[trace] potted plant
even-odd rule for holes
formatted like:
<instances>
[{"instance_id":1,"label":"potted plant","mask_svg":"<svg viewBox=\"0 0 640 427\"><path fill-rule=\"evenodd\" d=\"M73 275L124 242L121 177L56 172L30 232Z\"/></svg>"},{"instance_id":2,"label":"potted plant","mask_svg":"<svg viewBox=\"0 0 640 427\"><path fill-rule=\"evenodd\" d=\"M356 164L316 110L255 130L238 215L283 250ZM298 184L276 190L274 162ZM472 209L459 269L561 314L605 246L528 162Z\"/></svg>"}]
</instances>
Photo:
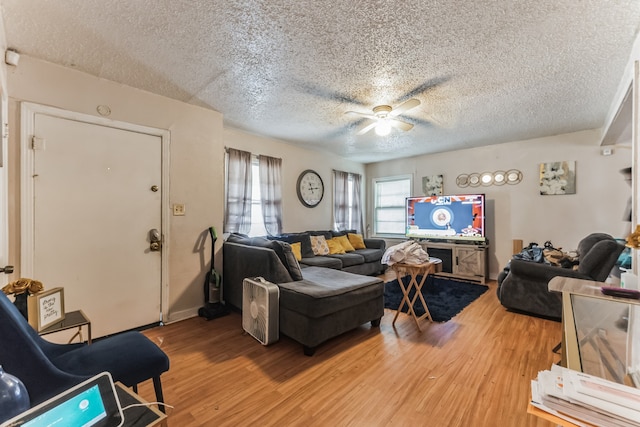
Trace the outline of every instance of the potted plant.
<instances>
[{"instance_id":1,"label":"potted plant","mask_svg":"<svg viewBox=\"0 0 640 427\"><path fill-rule=\"evenodd\" d=\"M21 278L8 284L1 289L7 295L14 295L14 304L25 318L28 319L27 302L27 297L43 290L44 288L42 283L36 280L25 278Z\"/></svg>"}]
</instances>

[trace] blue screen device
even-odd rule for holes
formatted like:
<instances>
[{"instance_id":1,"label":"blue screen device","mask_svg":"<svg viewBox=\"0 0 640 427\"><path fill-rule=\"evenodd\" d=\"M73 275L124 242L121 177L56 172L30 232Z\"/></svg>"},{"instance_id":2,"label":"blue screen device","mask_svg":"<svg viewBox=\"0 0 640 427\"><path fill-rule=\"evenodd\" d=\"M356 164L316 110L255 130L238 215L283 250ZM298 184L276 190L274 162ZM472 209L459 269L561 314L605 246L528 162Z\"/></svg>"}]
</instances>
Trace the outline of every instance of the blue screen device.
<instances>
[{"instance_id":1,"label":"blue screen device","mask_svg":"<svg viewBox=\"0 0 640 427\"><path fill-rule=\"evenodd\" d=\"M60 394L30 409L3 423L0 427L46 427L50 426L107 427L118 427L122 425L124 420L121 408L110 373L105 372L83 382Z\"/></svg>"}]
</instances>

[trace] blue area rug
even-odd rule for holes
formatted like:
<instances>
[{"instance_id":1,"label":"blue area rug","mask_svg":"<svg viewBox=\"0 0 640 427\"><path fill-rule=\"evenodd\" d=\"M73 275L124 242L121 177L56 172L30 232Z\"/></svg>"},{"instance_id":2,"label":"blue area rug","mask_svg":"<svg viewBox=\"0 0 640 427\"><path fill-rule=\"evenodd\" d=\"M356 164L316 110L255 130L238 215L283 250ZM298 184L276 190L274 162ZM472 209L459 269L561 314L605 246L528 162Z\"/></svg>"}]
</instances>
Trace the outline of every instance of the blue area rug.
<instances>
[{"instance_id":1,"label":"blue area rug","mask_svg":"<svg viewBox=\"0 0 640 427\"><path fill-rule=\"evenodd\" d=\"M446 322L463 310L468 305L489 289L488 286L459 281L430 275L428 276L422 289L422 293L429 309L433 321L438 322ZM397 279L390 282L385 283L384 298L386 308L397 310L403 295ZM417 298L414 308L417 315L423 315L425 311L419 298ZM410 280L410 276L404 276L402 279L406 287ZM404 304L402 311L406 313L408 310L407 304ZM410 299L416 293L414 288L410 293ZM420 281L421 275L416 280Z\"/></svg>"}]
</instances>

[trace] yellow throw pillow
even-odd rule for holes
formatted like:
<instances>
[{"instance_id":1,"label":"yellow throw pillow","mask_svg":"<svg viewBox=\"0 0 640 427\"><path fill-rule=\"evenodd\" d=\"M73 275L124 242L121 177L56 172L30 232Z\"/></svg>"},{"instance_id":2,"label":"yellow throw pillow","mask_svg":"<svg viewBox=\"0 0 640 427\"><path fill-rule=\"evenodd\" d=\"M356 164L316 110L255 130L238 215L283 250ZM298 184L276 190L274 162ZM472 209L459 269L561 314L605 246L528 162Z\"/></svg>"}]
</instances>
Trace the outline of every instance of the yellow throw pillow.
<instances>
[{"instance_id":1,"label":"yellow throw pillow","mask_svg":"<svg viewBox=\"0 0 640 427\"><path fill-rule=\"evenodd\" d=\"M320 256L329 254L329 248L326 239L322 234L317 236L310 236L311 243L312 249L315 255L320 255Z\"/></svg>"},{"instance_id":2,"label":"yellow throw pillow","mask_svg":"<svg viewBox=\"0 0 640 427\"><path fill-rule=\"evenodd\" d=\"M364 243L363 236L359 234L348 233L347 237L354 249L366 249L366 247Z\"/></svg>"},{"instance_id":3,"label":"yellow throw pillow","mask_svg":"<svg viewBox=\"0 0 640 427\"><path fill-rule=\"evenodd\" d=\"M296 260L300 261L302 259L301 252L301 242L297 242L295 243L291 243L290 245L293 253L296 259Z\"/></svg>"},{"instance_id":4,"label":"yellow throw pillow","mask_svg":"<svg viewBox=\"0 0 640 427\"><path fill-rule=\"evenodd\" d=\"M350 252L355 250L355 249L350 242L347 236L345 235L341 236L335 237L331 240L336 240L341 244L344 249L345 252Z\"/></svg>"},{"instance_id":5,"label":"yellow throw pillow","mask_svg":"<svg viewBox=\"0 0 640 427\"><path fill-rule=\"evenodd\" d=\"M333 239L326 240L326 242L329 248L329 253L332 254L344 254L345 250L340 241L336 238L331 238Z\"/></svg>"}]
</instances>

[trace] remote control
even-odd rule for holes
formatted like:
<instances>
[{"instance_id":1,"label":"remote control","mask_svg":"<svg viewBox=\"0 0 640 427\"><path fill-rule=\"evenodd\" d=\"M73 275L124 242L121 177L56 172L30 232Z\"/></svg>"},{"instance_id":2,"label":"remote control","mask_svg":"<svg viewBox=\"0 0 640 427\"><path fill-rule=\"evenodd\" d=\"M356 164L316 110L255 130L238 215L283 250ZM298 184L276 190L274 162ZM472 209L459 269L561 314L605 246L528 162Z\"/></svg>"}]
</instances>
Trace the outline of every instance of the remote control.
<instances>
[{"instance_id":1,"label":"remote control","mask_svg":"<svg viewBox=\"0 0 640 427\"><path fill-rule=\"evenodd\" d=\"M640 291L636 290L616 287L603 286L601 288L601 292L606 295L623 298L634 299L640 299Z\"/></svg>"}]
</instances>

